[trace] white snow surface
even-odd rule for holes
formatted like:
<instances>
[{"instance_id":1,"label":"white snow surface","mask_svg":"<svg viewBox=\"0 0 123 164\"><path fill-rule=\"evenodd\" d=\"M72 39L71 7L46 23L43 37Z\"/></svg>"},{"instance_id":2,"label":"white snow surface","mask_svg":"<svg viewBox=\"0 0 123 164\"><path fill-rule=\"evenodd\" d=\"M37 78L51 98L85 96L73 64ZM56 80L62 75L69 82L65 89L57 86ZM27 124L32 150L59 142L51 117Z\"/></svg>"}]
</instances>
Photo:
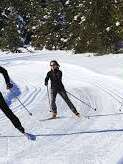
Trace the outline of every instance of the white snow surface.
<instances>
[{"instance_id":1,"label":"white snow surface","mask_svg":"<svg viewBox=\"0 0 123 164\"><path fill-rule=\"evenodd\" d=\"M0 75L0 90L11 109L19 118L26 131L37 136L35 141L30 141L17 130L13 126L10 122L0 110L0 164L123 164L123 55L106 55L98 57L95 57L90 54L81 55L83 54L74 55L70 52L60 51L45 51L36 51L32 53L26 52L19 54L6 53L0 52L0 65L7 69L12 81L14 84L12 91L7 91L4 79L2 75ZM49 109L47 91L46 87L44 85L44 79L47 73L50 69L49 62L55 59L60 63L63 74L63 80L66 90L98 110L95 111L88 106L68 94L68 95L81 115L81 118L77 118L71 111L58 94L57 98L58 115L62 118L48 121L44 121L42 120L51 116ZM28 113L18 101L16 95L33 115L31 117ZM82 117L84 116L92 116L90 119Z\"/></svg>"}]
</instances>

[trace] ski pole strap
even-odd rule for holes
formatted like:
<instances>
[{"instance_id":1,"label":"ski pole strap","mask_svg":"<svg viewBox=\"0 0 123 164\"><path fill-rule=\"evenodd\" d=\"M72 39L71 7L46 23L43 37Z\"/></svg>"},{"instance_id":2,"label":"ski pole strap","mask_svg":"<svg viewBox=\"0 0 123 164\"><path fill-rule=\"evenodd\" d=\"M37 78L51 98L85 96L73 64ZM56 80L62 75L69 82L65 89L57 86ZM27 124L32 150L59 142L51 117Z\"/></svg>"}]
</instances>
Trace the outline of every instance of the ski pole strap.
<instances>
[{"instance_id":1,"label":"ski pole strap","mask_svg":"<svg viewBox=\"0 0 123 164\"><path fill-rule=\"evenodd\" d=\"M96 111L96 108L93 108L93 107L82 100L75 96L71 93L67 91L65 91L76 99L83 103L89 107Z\"/></svg>"}]
</instances>

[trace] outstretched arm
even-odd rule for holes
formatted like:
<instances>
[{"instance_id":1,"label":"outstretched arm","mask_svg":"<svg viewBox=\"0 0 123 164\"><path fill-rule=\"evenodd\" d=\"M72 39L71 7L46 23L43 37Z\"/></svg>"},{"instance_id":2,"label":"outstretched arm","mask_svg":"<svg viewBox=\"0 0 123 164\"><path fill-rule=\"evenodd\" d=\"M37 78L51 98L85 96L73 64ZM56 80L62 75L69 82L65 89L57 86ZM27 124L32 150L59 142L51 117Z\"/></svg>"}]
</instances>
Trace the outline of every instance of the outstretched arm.
<instances>
[{"instance_id":1,"label":"outstretched arm","mask_svg":"<svg viewBox=\"0 0 123 164\"><path fill-rule=\"evenodd\" d=\"M1 72L4 77L7 87L7 89L9 89L13 87L13 86L10 82L10 80L7 70L0 66L0 74Z\"/></svg>"},{"instance_id":2,"label":"outstretched arm","mask_svg":"<svg viewBox=\"0 0 123 164\"><path fill-rule=\"evenodd\" d=\"M49 85L48 84L48 81L50 77L49 72L48 72L46 77L45 80L45 86Z\"/></svg>"},{"instance_id":3,"label":"outstretched arm","mask_svg":"<svg viewBox=\"0 0 123 164\"><path fill-rule=\"evenodd\" d=\"M10 80L7 70L0 66L0 74L1 72L4 77L6 84L10 83Z\"/></svg>"}]
</instances>

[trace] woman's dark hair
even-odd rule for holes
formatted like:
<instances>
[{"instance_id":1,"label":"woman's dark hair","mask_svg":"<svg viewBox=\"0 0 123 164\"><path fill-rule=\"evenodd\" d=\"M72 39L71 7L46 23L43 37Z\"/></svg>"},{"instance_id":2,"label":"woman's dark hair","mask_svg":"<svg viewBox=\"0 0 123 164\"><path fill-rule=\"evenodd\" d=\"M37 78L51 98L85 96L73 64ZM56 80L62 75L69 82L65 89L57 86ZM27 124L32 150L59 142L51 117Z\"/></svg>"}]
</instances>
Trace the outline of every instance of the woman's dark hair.
<instances>
[{"instance_id":1,"label":"woman's dark hair","mask_svg":"<svg viewBox=\"0 0 123 164\"><path fill-rule=\"evenodd\" d=\"M51 63L55 63L59 68L60 66L56 60L52 60L51 62L50 60L50 66L51 64Z\"/></svg>"}]
</instances>

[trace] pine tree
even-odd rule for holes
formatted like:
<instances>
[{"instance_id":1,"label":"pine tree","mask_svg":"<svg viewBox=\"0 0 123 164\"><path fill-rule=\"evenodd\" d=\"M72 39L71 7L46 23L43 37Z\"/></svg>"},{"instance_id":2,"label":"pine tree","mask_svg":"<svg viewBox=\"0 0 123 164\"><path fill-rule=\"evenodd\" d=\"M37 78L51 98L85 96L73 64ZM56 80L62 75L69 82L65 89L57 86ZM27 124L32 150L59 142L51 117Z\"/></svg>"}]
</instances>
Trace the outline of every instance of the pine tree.
<instances>
[{"instance_id":1,"label":"pine tree","mask_svg":"<svg viewBox=\"0 0 123 164\"><path fill-rule=\"evenodd\" d=\"M117 1L111 1L105 0L101 1L97 0L89 0L83 1L81 0L77 2L73 2L74 6L75 7L70 10L74 13L73 18L74 18L71 24L71 36L72 36L70 40L74 40L74 42L73 49L74 47L76 53L85 52L95 52L108 53L114 51L113 47L115 43L119 40L119 37L123 38L122 34L121 30L122 31L119 26L116 26L116 22L119 21L120 23L119 15L123 15L121 13L121 7L118 12L118 9L117 11L118 5L118 4L114 3ZM119 33L120 35L117 34Z\"/></svg>"},{"instance_id":2,"label":"pine tree","mask_svg":"<svg viewBox=\"0 0 123 164\"><path fill-rule=\"evenodd\" d=\"M36 27L35 31L35 35L33 38L33 45L38 47L41 48L45 47L46 48L51 50L54 49L65 49L65 39L67 39L63 36L65 36L66 26L67 23L66 23L64 10L62 5L61 2L51 2L46 6L48 7L40 9L40 14L37 14L43 17L39 17L38 15L38 19L37 18L35 22L33 18L33 22L32 20L33 24L34 22L36 23L32 25Z\"/></svg>"},{"instance_id":3,"label":"pine tree","mask_svg":"<svg viewBox=\"0 0 123 164\"><path fill-rule=\"evenodd\" d=\"M103 1L95 0L48 0L20 0L16 1L10 0L4 0L0 2L0 49L9 49L15 52L21 44L21 40L24 35L22 31L17 28L17 16L24 18L29 18L24 28L26 28L25 32L32 36L32 40L31 45L38 49L42 49L44 47L51 50L54 49L73 50L77 53L89 52L104 53L108 53L113 52L116 48L116 44L118 41L123 39L123 23L122 19L123 15L123 3L119 0L101 0Z\"/></svg>"}]
</instances>

